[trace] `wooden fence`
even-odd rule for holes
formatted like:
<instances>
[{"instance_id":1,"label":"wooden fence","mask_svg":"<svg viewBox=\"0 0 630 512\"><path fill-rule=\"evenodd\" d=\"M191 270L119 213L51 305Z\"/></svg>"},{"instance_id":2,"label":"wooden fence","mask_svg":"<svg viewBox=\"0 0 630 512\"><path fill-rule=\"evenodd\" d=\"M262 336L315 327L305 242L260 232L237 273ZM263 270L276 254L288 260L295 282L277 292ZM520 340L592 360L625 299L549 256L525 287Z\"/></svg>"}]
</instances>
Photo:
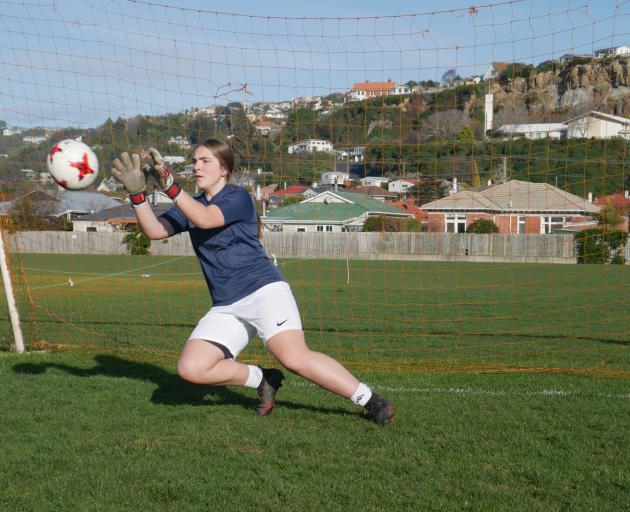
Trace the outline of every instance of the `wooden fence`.
<instances>
[{"instance_id":1,"label":"wooden fence","mask_svg":"<svg viewBox=\"0 0 630 512\"><path fill-rule=\"evenodd\" d=\"M432 233L314 233L279 232L264 234L262 241L269 255L279 258L307 258L399 260L436 260L497 262L576 263L576 253L573 235L444 234ZM7 249L12 252L37 253L95 254L128 254L127 247L122 241L125 233L71 232L22 232L6 236ZM171 256L194 255L188 235L182 234L163 241L152 241L150 249L150 254ZM630 262L630 243L626 248L626 260Z\"/></svg>"}]
</instances>

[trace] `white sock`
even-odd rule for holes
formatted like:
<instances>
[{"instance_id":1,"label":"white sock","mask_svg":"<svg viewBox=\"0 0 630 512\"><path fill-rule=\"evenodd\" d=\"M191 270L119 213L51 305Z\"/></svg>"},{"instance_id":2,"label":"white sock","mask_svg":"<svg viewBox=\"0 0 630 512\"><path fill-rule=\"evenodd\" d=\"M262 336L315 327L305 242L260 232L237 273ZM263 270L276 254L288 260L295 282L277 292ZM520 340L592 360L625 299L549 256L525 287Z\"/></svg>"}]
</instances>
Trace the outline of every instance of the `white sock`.
<instances>
[{"instance_id":1,"label":"white sock","mask_svg":"<svg viewBox=\"0 0 630 512\"><path fill-rule=\"evenodd\" d=\"M360 383L351 398L352 402L360 406L365 406L370 399L372 395L372 391L365 383Z\"/></svg>"},{"instance_id":2,"label":"white sock","mask_svg":"<svg viewBox=\"0 0 630 512\"><path fill-rule=\"evenodd\" d=\"M244 385L244 386L252 388L258 388L262 380L263 376L262 370L260 367L252 365L248 365L249 373L248 377Z\"/></svg>"}]
</instances>

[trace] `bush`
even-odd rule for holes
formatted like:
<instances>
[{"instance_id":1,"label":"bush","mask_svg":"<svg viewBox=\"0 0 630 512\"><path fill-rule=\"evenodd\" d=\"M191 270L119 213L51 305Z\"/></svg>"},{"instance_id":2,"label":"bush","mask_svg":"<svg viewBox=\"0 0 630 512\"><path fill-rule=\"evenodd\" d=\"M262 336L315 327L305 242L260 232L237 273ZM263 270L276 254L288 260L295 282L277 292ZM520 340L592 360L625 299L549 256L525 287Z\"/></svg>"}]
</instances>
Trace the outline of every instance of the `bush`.
<instances>
[{"instance_id":1,"label":"bush","mask_svg":"<svg viewBox=\"0 0 630 512\"><path fill-rule=\"evenodd\" d=\"M422 232L422 225L419 219L411 218L400 218L384 216L377 216L373 217L368 217L364 224L363 229L364 232Z\"/></svg>"},{"instance_id":2,"label":"bush","mask_svg":"<svg viewBox=\"0 0 630 512\"><path fill-rule=\"evenodd\" d=\"M126 235L123 239L123 243L127 246L128 250L131 255L149 255L149 249L151 245L151 240L136 226L133 232Z\"/></svg>"},{"instance_id":3,"label":"bush","mask_svg":"<svg viewBox=\"0 0 630 512\"><path fill-rule=\"evenodd\" d=\"M583 231L575 235L577 254L577 259L578 263L624 264L625 260L623 253L627 240L628 233L618 231L606 232L596 228Z\"/></svg>"},{"instance_id":4,"label":"bush","mask_svg":"<svg viewBox=\"0 0 630 512\"><path fill-rule=\"evenodd\" d=\"M477 219L468 226L466 230L467 233L487 234L494 233L498 233L499 229L497 225L492 221L488 219Z\"/></svg>"}]
</instances>

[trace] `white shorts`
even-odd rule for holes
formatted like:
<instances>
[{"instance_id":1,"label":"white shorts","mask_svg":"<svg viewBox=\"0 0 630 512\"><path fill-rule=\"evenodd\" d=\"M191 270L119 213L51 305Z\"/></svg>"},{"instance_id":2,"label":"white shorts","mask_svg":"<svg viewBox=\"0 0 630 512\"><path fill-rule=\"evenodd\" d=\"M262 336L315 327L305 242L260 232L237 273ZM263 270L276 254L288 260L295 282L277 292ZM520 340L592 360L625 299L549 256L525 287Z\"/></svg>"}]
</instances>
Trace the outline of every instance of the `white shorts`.
<instances>
[{"instance_id":1,"label":"white shorts","mask_svg":"<svg viewBox=\"0 0 630 512\"><path fill-rule=\"evenodd\" d=\"M302 326L299 311L289 285L284 280L266 285L249 295L230 305L212 307L209 311L199 322L188 339L201 339L218 344L228 349L230 353L225 357L231 356L235 358L247 345L252 338L257 333L265 344L271 337L280 332L288 330L301 330Z\"/></svg>"}]
</instances>

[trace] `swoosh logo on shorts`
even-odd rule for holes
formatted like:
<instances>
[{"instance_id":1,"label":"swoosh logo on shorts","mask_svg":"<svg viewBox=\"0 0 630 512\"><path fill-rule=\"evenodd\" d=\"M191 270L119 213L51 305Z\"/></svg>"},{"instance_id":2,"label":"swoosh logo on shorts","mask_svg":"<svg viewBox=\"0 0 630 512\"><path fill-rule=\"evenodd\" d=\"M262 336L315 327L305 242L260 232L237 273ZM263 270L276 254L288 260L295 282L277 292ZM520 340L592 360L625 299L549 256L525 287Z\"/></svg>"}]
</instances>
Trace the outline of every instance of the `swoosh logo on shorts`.
<instances>
[{"instance_id":1,"label":"swoosh logo on shorts","mask_svg":"<svg viewBox=\"0 0 630 512\"><path fill-rule=\"evenodd\" d=\"M282 325L289 320L287 319L289 318L285 319L285 320L281 322L277 322L277 326L281 326Z\"/></svg>"}]
</instances>

